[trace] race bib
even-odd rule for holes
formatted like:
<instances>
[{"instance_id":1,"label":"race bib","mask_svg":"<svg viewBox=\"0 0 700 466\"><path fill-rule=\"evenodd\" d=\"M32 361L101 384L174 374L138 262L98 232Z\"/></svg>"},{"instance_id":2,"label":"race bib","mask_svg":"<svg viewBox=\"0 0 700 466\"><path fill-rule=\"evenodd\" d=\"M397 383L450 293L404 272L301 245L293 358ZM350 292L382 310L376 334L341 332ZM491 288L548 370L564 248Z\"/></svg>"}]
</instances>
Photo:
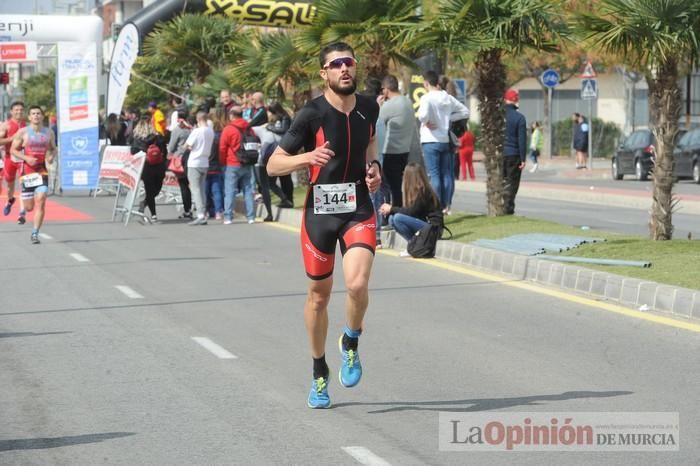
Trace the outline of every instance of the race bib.
<instances>
[{"instance_id":1,"label":"race bib","mask_svg":"<svg viewBox=\"0 0 700 466\"><path fill-rule=\"evenodd\" d=\"M41 174L37 173L33 173L31 174L25 175L21 177L22 185L26 188L34 188L43 185L43 178Z\"/></svg>"},{"instance_id":2,"label":"race bib","mask_svg":"<svg viewBox=\"0 0 700 466\"><path fill-rule=\"evenodd\" d=\"M340 183L338 184L324 184L314 185L314 214L334 214L356 212L356 188L355 183Z\"/></svg>"}]
</instances>

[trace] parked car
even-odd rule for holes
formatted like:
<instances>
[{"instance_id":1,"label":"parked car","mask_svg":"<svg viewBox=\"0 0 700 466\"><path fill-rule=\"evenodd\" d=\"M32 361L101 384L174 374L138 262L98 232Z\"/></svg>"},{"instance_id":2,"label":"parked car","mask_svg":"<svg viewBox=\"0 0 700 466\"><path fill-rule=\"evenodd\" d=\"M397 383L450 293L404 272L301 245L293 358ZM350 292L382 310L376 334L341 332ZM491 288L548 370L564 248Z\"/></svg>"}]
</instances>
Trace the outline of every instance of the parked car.
<instances>
[{"instance_id":1,"label":"parked car","mask_svg":"<svg viewBox=\"0 0 700 466\"><path fill-rule=\"evenodd\" d=\"M692 178L694 182L700 184L700 127L687 132L680 138L674 148L674 167L673 174L678 178Z\"/></svg>"},{"instance_id":2,"label":"parked car","mask_svg":"<svg viewBox=\"0 0 700 466\"><path fill-rule=\"evenodd\" d=\"M619 146L612 160L612 178L618 180L622 180L625 175L631 174L635 175L638 180L642 181L647 180L653 168L655 152L655 138L650 130L646 129L632 132Z\"/></svg>"}]
</instances>

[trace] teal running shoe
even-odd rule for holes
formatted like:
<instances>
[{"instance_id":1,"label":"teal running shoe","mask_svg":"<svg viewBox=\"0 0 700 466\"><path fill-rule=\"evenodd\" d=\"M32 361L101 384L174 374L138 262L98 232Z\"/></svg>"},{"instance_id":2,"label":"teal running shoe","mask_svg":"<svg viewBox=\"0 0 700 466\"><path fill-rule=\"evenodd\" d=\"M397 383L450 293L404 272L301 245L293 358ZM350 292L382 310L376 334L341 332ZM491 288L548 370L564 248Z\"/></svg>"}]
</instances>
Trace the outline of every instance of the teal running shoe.
<instances>
[{"instance_id":1,"label":"teal running shoe","mask_svg":"<svg viewBox=\"0 0 700 466\"><path fill-rule=\"evenodd\" d=\"M327 378L321 377L313 380L309 396L307 402L308 407L314 409L323 409L330 408L331 404L327 388L328 382Z\"/></svg>"},{"instance_id":2,"label":"teal running shoe","mask_svg":"<svg viewBox=\"0 0 700 466\"><path fill-rule=\"evenodd\" d=\"M346 351L343 347L342 341L343 339L343 334L340 335L339 342L339 347L342 359L339 374L339 378L341 385L347 388L353 387L358 384L362 376L362 368L357 351L352 350L350 349Z\"/></svg>"}]
</instances>

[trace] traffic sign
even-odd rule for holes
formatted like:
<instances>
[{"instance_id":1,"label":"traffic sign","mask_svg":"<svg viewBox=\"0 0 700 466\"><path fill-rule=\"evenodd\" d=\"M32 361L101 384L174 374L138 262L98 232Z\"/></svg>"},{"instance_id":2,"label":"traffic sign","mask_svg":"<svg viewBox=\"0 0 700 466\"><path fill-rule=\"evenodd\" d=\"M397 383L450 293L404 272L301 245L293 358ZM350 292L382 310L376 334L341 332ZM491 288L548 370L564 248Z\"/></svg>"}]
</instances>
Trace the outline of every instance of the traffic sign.
<instances>
[{"instance_id":1,"label":"traffic sign","mask_svg":"<svg viewBox=\"0 0 700 466\"><path fill-rule=\"evenodd\" d=\"M581 84L581 98L584 100L593 99L597 98L597 81L594 79L582 79Z\"/></svg>"},{"instance_id":2,"label":"traffic sign","mask_svg":"<svg viewBox=\"0 0 700 466\"><path fill-rule=\"evenodd\" d=\"M547 69L541 76L541 81L546 87L553 88L558 85L560 81L560 77L557 71L551 69Z\"/></svg>"},{"instance_id":3,"label":"traffic sign","mask_svg":"<svg viewBox=\"0 0 700 466\"><path fill-rule=\"evenodd\" d=\"M586 65L585 64L584 70L580 77L583 79L589 79L596 78L597 74L594 68L593 67L592 62L589 60Z\"/></svg>"}]
</instances>

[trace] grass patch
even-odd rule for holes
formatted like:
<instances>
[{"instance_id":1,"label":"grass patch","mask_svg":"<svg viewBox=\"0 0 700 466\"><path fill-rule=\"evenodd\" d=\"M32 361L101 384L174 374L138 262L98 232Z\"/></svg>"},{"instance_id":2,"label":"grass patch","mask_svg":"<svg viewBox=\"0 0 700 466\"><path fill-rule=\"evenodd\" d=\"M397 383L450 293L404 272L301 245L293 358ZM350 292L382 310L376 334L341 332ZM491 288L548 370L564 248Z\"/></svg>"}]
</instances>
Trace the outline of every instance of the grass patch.
<instances>
[{"instance_id":1,"label":"grass patch","mask_svg":"<svg viewBox=\"0 0 700 466\"><path fill-rule=\"evenodd\" d=\"M670 241L654 241L640 237L623 235L597 230L584 230L551 222L516 216L491 217L458 213L446 218L446 223L454 235L454 240L467 243L479 239L498 239L518 234L534 233L557 234L607 238L605 243L586 244L560 254L568 256L644 261L652 261L652 267L647 269L635 267L581 265L588 268L640 279L693 289L700 289L700 241L696 240L679 239Z\"/></svg>"}]
</instances>

